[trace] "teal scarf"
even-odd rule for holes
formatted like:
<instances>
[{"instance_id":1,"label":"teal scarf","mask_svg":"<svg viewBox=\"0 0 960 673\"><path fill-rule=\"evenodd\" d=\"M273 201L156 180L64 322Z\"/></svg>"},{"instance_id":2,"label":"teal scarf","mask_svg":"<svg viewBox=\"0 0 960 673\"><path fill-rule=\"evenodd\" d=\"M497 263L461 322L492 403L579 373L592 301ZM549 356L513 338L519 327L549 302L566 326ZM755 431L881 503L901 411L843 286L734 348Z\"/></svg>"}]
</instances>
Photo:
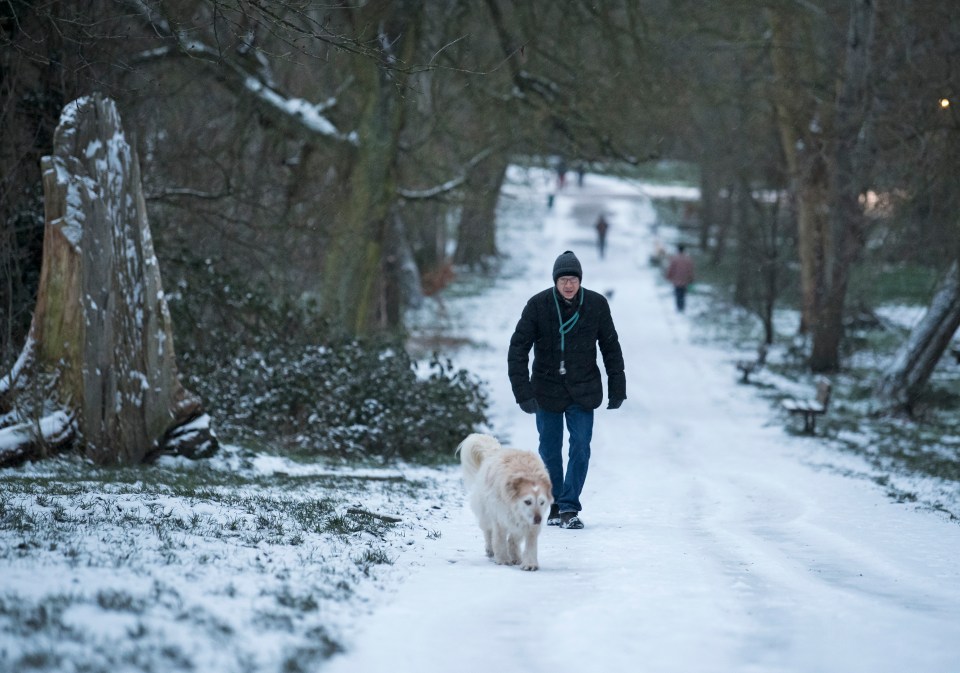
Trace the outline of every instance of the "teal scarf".
<instances>
[{"instance_id":1,"label":"teal scarf","mask_svg":"<svg viewBox=\"0 0 960 673\"><path fill-rule=\"evenodd\" d=\"M555 288L553 295L560 325L559 330L561 345L561 358L559 372L562 377L566 374L565 363L565 335L571 331L579 319L584 297L582 286L579 293L580 298L576 313L564 322L557 297L557 292Z\"/></svg>"}]
</instances>

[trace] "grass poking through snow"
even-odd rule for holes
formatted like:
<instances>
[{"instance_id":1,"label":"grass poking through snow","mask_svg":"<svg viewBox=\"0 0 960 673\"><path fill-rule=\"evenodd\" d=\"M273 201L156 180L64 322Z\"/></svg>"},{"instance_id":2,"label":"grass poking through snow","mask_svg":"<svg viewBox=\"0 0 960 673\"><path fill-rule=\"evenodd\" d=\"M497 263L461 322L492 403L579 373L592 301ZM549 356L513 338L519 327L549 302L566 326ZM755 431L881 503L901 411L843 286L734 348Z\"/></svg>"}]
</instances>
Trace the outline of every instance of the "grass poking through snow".
<instances>
[{"instance_id":1,"label":"grass poking through snow","mask_svg":"<svg viewBox=\"0 0 960 673\"><path fill-rule=\"evenodd\" d=\"M300 464L274 457L249 455L228 446L217 459L195 463L171 459L151 467L105 470L71 458L0 472L0 669L24 671L208 670L225 671L313 671L340 648L340 630L363 610L365 597L389 581L395 565L405 552L436 539L453 472L418 468L330 472L318 465Z\"/></svg>"}]
</instances>

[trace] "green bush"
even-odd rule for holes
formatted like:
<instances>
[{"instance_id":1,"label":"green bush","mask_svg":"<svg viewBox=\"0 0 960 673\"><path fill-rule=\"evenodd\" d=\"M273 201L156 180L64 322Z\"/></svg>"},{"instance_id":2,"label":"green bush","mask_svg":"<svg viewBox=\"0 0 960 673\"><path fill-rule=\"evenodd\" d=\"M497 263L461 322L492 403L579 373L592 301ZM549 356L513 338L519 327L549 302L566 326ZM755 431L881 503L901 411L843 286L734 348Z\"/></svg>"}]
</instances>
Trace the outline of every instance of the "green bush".
<instances>
[{"instance_id":1,"label":"green bush","mask_svg":"<svg viewBox=\"0 0 960 673\"><path fill-rule=\"evenodd\" d=\"M278 347L269 354L254 351L234 358L230 367L220 369L214 378L193 377L191 384L215 410L218 426L239 440L280 441L302 454L362 458L398 458L431 462L452 456L454 447L479 424L485 423L485 397L479 383L462 370L455 370L451 363L433 357L428 376L419 376L416 364L401 347L355 340L320 346L309 346L293 352Z\"/></svg>"},{"instance_id":2,"label":"green bush","mask_svg":"<svg viewBox=\"0 0 960 673\"><path fill-rule=\"evenodd\" d=\"M452 459L454 449L464 436L486 422L487 400L480 381L435 355L424 365L412 359L399 338L358 339L334 337L312 307L272 300L267 289L246 287L236 279L216 278L212 290L179 284L181 290L170 303L177 331L177 348L186 386L201 396L222 440L242 443L280 445L300 455L382 460L397 459L432 462ZM215 299L220 309L214 314L202 304ZM198 325L197 316L216 316Z\"/></svg>"}]
</instances>

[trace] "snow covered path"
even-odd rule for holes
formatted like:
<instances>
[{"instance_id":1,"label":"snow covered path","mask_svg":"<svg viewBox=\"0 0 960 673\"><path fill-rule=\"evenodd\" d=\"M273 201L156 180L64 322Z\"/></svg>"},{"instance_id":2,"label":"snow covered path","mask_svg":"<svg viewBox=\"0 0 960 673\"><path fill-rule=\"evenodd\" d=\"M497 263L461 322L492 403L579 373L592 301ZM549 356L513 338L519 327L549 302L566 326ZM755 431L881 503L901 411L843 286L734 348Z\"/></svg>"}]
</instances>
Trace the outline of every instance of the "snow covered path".
<instances>
[{"instance_id":1,"label":"snow covered path","mask_svg":"<svg viewBox=\"0 0 960 673\"><path fill-rule=\"evenodd\" d=\"M650 672L946 672L960 670L960 527L937 514L890 501L877 485L811 467L803 458L813 439L786 434L766 402L737 382L730 355L689 342L689 316L676 316L668 290L648 265L650 205L642 199L617 197L618 185L590 175L587 189L566 189L545 221L514 232L506 247L518 268L481 298L462 300L463 328L484 346L465 356L468 366L490 382L496 433L509 445L536 450L535 422L514 405L506 377L506 347L526 297L549 285L553 260L562 250L573 249L582 260L586 288L614 291L611 305L625 355L629 399L619 411L597 410L591 467L582 499L584 531L545 528L540 540L540 572L530 573L493 564L483 554L482 537L467 506L451 512L438 540L426 547L398 588L360 625L344 653L323 669L334 673L515 671L548 673L639 670ZM607 260L598 260L592 225L601 206L611 222Z\"/></svg>"}]
</instances>

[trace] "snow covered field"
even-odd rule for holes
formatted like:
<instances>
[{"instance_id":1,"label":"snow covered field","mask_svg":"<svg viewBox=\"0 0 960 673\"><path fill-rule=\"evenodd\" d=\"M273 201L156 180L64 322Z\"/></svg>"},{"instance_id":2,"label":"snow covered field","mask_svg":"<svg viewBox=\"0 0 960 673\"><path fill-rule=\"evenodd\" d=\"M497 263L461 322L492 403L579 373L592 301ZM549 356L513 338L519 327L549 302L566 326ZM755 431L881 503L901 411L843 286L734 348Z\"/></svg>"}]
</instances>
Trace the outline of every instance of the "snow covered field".
<instances>
[{"instance_id":1,"label":"snow covered field","mask_svg":"<svg viewBox=\"0 0 960 673\"><path fill-rule=\"evenodd\" d=\"M787 420L752 386L738 385L730 353L693 338L703 316L702 296L692 295L686 316L674 313L670 290L650 265L652 208L640 186L589 174L583 189L568 185L546 209L551 176L533 172L510 189L500 247L508 256L499 274L480 292L455 292L414 316L420 333L432 330L472 343L452 356L489 383L492 429L506 444L536 449L534 421L515 406L506 376L507 342L527 297L548 286L555 255L572 248L582 260L585 287L610 294L626 362L628 400L619 411L597 410L591 467L584 493L581 532L547 528L541 537L538 573L496 566L483 555L482 536L466 506L456 470L403 467L387 470L337 471L231 448L201 464L167 460L155 469L76 474L69 461L0 472L0 671L141 671L394 673L622 671L671 672L957 672L960 665L960 529L944 512L890 498L860 459L784 429ZM597 259L593 223L602 208L611 224L606 260ZM934 493L956 510L956 486L932 482L910 484L913 491Z\"/></svg>"}]
</instances>

